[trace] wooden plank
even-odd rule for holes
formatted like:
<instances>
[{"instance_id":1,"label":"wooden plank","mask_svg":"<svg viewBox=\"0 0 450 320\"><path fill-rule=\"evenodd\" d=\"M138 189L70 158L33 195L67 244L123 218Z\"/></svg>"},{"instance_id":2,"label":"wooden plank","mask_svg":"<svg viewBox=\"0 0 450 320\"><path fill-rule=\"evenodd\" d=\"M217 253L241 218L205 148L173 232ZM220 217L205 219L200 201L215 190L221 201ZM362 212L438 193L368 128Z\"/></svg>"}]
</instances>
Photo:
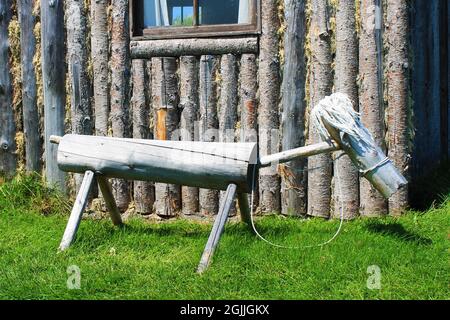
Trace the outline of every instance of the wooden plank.
<instances>
[{"instance_id":1,"label":"wooden plank","mask_svg":"<svg viewBox=\"0 0 450 320\"><path fill-rule=\"evenodd\" d=\"M201 274L207 269L211 262L214 253L220 240L220 238L224 230L225 224L228 218L229 213L233 205L237 187L235 184L230 184L227 188L224 200L222 203L216 218L214 224L203 253L198 267L197 272Z\"/></svg>"},{"instance_id":2,"label":"wooden plank","mask_svg":"<svg viewBox=\"0 0 450 320\"><path fill-rule=\"evenodd\" d=\"M209 54L213 55L230 54L257 53L258 49L258 41L257 37L240 37L236 38L213 38L203 39L199 38L191 39L152 40L138 41L131 41L131 53L133 59L148 59L154 57L174 57L194 55L205 55Z\"/></svg>"},{"instance_id":3,"label":"wooden plank","mask_svg":"<svg viewBox=\"0 0 450 320\"><path fill-rule=\"evenodd\" d=\"M65 190L65 174L58 168L56 159L57 155L57 147L50 143L49 138L52 134L62 136L64 132L65 106L65 59L64 55L65 49L65 42L63 1L47 1L41 0L41 47L44 105L45 168L47 184L58 186L60 190Z\"/></svg>"},{"instance_id":4,"label":"wooden plank","mask_svg":"<svg viewBox=\"0 0 450 320\"><path fill-rule=\"evenodd\" d=\"M41 145L39 127L39 119L37 103L37 97L36 76L33 61L36 49L36 39L34 33L36 18L33 14L33 9L34 1L30 0L17 0L19 15L20 26L21 56L22 86L23 125L25 137L26 170L29 172L40 172L41 168Z\"/></svg>"},{"instance_id":5,"label":"wooden plank","mask_svg":"<svg viewBox=\"0 0 450 320\"><path fill-rule=\"evenodd\" d=\"M94 180L94 172L90 171L86 171L79 190L71 213L61 242L59 248L62 251L68 248L72 244L74 240L86 206L88 201L90 191Z\"/></svg>"},{"instance_id":6,"label":"wooden plank","mask_svg":"<svg viewBox=\"0 0 450 320\"><path fill-rule=\"evenodd\" d=\"M15 137L16 131L14 119L14 112L12 102L12 84L11 80L8 32L8 28L11 17L11 4L10 0L1 0L0 3L0 138L0 176L5 176L9 178L14 177L16 170L16 148Z\"/></svg>"},{"instance_id":7,"label":"wooden plank","mask_svg":"<svg viewBox=\"0 0 450 320\"><path fill-rule=\"evenodd\" d=\"M97 181L101 192L103 196L104 200L112 221L114 225L118 226L122 225L122 221L120 211L116 204L112 191L111 185L108 181L107 178L101 175L96 175Z\"/></svg>"}]
</instances>

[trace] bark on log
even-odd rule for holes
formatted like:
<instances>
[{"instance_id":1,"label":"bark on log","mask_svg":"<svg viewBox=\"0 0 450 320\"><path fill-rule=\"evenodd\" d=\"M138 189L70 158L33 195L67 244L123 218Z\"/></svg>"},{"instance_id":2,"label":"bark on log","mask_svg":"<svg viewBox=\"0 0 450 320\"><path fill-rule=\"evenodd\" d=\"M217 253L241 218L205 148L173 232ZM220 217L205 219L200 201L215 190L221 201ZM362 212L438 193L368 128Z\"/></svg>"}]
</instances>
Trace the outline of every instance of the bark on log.
<instances>
[{"instance_id":1,"label":"bark on log","mask_svg":"<svg viewBox=\"0 0 450 320\"><path fill-rule=\"evenodd\" d=\"M11 17L11 2L8 0L1 0L0 3L0 136L0 175L11 179L14 175L16 170L16 148L15 137L16 131L14 119L14 112L12 102L12 86L10 70L10 65L8 28Z\"/></svg>"},{"instance_id":2,"label":"bark on log","mask_svg":"<svg viewBox=\"0 0 450 320\"><path fill-rule=\"evenodd\" d=\"M228 54L221 57L221 85L219 107L219 142L235 142L237 115L238 93L238 80L236 56L232 54ZM233 216L236 215L236 204L234 200L229 216ZM221 205L225 198L225 192L221 192L219 206Z\"/></svg>"},{"instance_id":3,"label":"bark on log","mask_svg":"<svg viewBox=\"0 0 450 320\"><path fill-rule=\"evenodd\" d=\"M258 73L257 60L256 55L252 54L245 54L241 57L240 80L240 97L241 125L241 135L240 142L257 142L258 138L258 129L257 125L258 111L258 98L257 100L258 82L257 77ZM255 180L255 191L253 205L255 211L259 201L258 184Z\"/></svg>"},{"instance_id":4,"label":"bark on log","mask_svg":"<svg viewBox=\"0 0 450 320\"><path fill-rule=\"evenodd\" d=\"M282 149L287 150L303 146L305 145L305 112L306 108L305 93L305 82L306 66L304 45L306 34L305 1L285 0L285 18L287 26L284 39L285 53L285 60L282 85ZM293 161L289 162L282 166L281 185L281 197L282 213L286 215L302 215L306 214L307 195L307 175L305 170L307 161L304 157Z\"/></svg>"},{"instance_id":5,"label":"bark on log","mask_svg":"<svg viewBox=\"0 0 450 320\"><path fill-rule=\"evenodd\" d=\"M358 69L358 44L355 26L355 0L340 0L338 6L336 14L336 43L335 78L335 91L347 94L352 102L354 107L358 109L358 89L357 85ZM333 200L334 206L331 211L332 217L339 218L342 212L344 219L348 220L357 217L359 213L359 174L357 169L353 164L350 158L341 151L335 153L334 170L335 175L333 180L334 184L333 191Z\"/></svg>"},{"instance_id":6,"label":"bark on log","mask_svg":"<svg viewBox=\"0 0 450 320\"><path fill-rule=\"evenodd\" d=\"M380 62L378 55L382 53L377 50L377 45L376 32L381 32L381 12L376 22L377 17L376 10L380 10L381 6L376 7L375 4L382 2L379 0L374 0L370 1L362 1L360 9L361 22L361 27L359 45L359 82L360 93L359 110L361 114L361 120L372 135L376 144L386 153L385 137L384 114L384 106L383 97L380 90L383 86L382 79L382 74L383 67L378 65ZM360 182L360 214L363 216L379 216L387 213L387 201L365 178L361 177Z\"/></svg>"},{"instance_id":7,"label":"bark on log","mask_svg":"<svg viewBox=\"0 0 450 320\"><path fill-rule=\"evenodd\" d=\"M309 36L311 44L310 79L310 91L309 104L311 109L323 98L331 93L333 83L332 78L332 60L330 44L330 31L328 28L327 0L318 0L312 2L312 9ZM313 216L328 218L330 213L332 164L330 155L324 154L312 157L308 159L308 215ZM316 130L310 126L309 131L308 143L313 144L317 143L321 140Z\"/></svg>"},{"instance_id":8,"label":"bark on log","mask_svg":"<svg viewBox=\"0 0 450 320\"><path fill-rule=\"evenodd\" d=\"M219 55L233 53L233 54L256 53L258 52L258 41L257 37L245 37L243 38L209 38L181 39L159 40L135 41L131 42L131 48L132 58L147 59L154 57L174 57L194 55Z\"/></svg>"},{"instance_id":9,"label":"bark on log","mask_svg":"<svg viewBox=\"0 0 450 320\"><path fill-rule=\"evenodd\" d=\"M88 37L86 13L84 2L76 0L67 0L65 10L67 37L67 63L69 71L69 76L71 88L71 117L72 133L86 135L91 135L93 130L92 112L91 103L91 83L88 72L88 55L86 43ZM79 174L74 177L77 191L83 180L83 176Z\"/></svg>"},{"instance_id":10,"label":"bark on log","mask_svg":"<svg viewBox=\"0 0 450 320\"><path fill-rule=\"evenodd\" d=\"M33 61L36 49L36 40L34 35L35 19L33 12L34 0L17 0L21 33L20 32L21 52L22 88L23 125L25 140L26 170L29 172L40 172L41 168L41 145L39 129L39 118L37 104L37 97L36 76Z\"/></svg>"},{"instance_id":11,"label":"bark on log","mask_svg":"<svg viewBox=\"0 0 450 320\"><path fill-rule=\"evenodd\" d=\"M174 58L152 58L152 101L154 113L155 125L154 131L155 139L160 140L170 140L174 139L179 140L175 136L179 124L180 116L178 108L179 100L178 91L177 68L177 60ZM181 209L181 189L178 185L155 183L155 211L159 216L166 217L175 217Z\"/></svg>"},{"instance_id":12,"label":"bark on log","mask_svg":"<svg viewBox=\"0 0 450 320\"><path fill-rule=\"evenodd\" d=\"M111 56L111 120L113 137L129 137L130 133L129 109L130 81L130 73L129 34L129 9L128 0L112 0L112 34L111 47L112 51ZM121 211L125 211L128 207L130 200L130 187L128 182L120 179L114 179L112 183L114 195L116 199L117 205Z\"/></svg>"},{"instance_id":13,"label":"bark on log","mask_svg":"<svg viewBox=\"0 0 450 320\"><path fill-rule=\"evenodd\" d=\"M197 57L191 56L184 56L180 58L180 100L181 118L180 122L181 138L184 141L194 141L197 135L195 132L195 125L199 118L199 62ZM186 215L190 215L199 212L199 189L197 188L184 186L182 188L182 212Z\"/></svg>"},{"instance_id":14,"label":"bark on log","mask_svg":"<svg viewBox=\"0 0 450 320\"><path fill-rule=\"evenodd\" d=\"M280 28L280 24L277 13L278 11L276 0L262 1L262 33L260 39L259 73L260 89L260 105L258 121L259 125L260 152L261 156L277 152L279 149L279 143L278 130L279 124L278 111L280 84L279 38L277 32ZM259 182L260 188L260 208L262 212L279 212L281 207L280 200L280 181L275 164L274 166L261 169Z\"/></svg>"},{"instance_id":15,"label":"bark on log","mask_svg":"<svg viewBox=\"0 0 450 320\"><path fill-rule=\"evenodd\" d=\"M50 135L57 135L61 136L64 134L65 102L66 95L65 90L65 51L64 16L63 1L56 0L52 1L41 0L41 36L43 89L44 97L44 121L45 153L45 163L46 179L48 184L58 186L60 190L65 190L65 174L58 168L56 159L57 155L57 147L49 142Z\"/></svg>"},{"instance_id":16,"label":"bark on log","mask_svg":"<svg viewBox=\"0 0 450 320\"><path fill-rule=\"evenodd\" d=\"M95 1L91 1L91 56L93 63L93 79L94 101L95 106L94 110L95 118L95 134L99 136L107 136L108 132L108 120L110 108L109 87L108 74L109 76L108 61L109 44L108 37L108 12L109 0L97 0Z\"/></svg>"},{"instance_id":17,"label":"bark on log","mask_svg":"<svg viewBox=\"0 0 450 320\"><path fill-rule=\"evenodd\" d=\"M200 141L211 142L217 142L219 138L218 129L217 104L217 86L216 79L218 71L219 61L216 56L201 56L200 69ZM199 193L200 211L202 215L213 215L217 214L219 207L219 192L215 190L200 189Z\"/></svg>"},{"instance_id":18,"label":"bark on log","mask_svg":"<svg viewBox=\"0 0 450 320\"><path fill-rule=\"evenodd\" d=\"M146 62L145 60L132 60L132 72L133 92L131 101L133 118L133 138L140 139L151 139L150 128L150 119L149 110L150 102L147 93L148 78ZM143 214L151 214L155 200L154 187L153 183L138 181L134 181L134 199L136 212Z\"/></svg>"},{"instance_id":19,"label":"bark on log","mask_svg":"<svg viewBox=\"0 0 450 320\"><path fill-rule=\"evenodd\" d=\"M409 100L409 47L409 14L408 1L404 0L387 0L387 15L386 36L388 49L387 54L387 64L388 72L387 77L388 115L387 119L388 135L388 154L402 174L408 177L410 135L409 120L410 111ZM405 187L392 196L389 200L389 210L390 214L397 215L402 213L408 206L408 186Z\"/></svg>"}]
</instances>

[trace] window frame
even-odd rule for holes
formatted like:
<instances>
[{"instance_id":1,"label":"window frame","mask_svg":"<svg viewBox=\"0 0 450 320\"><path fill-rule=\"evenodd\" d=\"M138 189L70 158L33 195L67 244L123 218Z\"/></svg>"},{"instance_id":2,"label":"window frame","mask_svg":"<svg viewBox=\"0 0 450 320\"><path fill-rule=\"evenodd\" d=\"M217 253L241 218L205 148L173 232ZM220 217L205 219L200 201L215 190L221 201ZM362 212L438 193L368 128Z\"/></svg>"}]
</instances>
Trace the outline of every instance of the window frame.
<instances>
[{"instance_id":1,"label":"window frame","mask_svg":"<svg viewBox=\"0 0 450 320\"><path fill-rule=\"evenodd\" d=\"M169 39L190 38L223 37L249 35L259 35L261 32L261 0L253 0L253 7L254 13L251 18L251 23L245 24L222 24L212 25L176 26L171 26L144 28L139 27L140 22L142 26L142 21L138 21L134 13L140 10L139 5L140 1L134 0L129 0L130 27L131 40L150 40ZM194 0L196 3L198 0Z\"/></svg>"}]
</instances>

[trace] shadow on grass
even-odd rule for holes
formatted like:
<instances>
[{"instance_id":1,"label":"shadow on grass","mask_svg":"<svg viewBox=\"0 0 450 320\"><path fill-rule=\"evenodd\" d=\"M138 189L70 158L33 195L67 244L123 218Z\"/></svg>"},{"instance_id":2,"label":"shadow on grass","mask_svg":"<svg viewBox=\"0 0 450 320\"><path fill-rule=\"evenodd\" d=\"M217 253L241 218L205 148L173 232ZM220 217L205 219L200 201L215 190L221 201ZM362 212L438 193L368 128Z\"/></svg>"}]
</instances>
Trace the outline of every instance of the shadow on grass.
<instances>
[{"instance_id":1,"label":"shadow on grass","mask_svg":"<svg viewBox=\"0 0 450 320\"><path fill-rule=\"evenodd\" d=\"M390 223L388 224L374 221L367 224L366 228L373 233L377 233L388 236L407 242L411 242L423 245L430 245L433 243L431 239L422 236L416 233L406 230L401 224L397 223Z\"/></svg>"}]
</instances>

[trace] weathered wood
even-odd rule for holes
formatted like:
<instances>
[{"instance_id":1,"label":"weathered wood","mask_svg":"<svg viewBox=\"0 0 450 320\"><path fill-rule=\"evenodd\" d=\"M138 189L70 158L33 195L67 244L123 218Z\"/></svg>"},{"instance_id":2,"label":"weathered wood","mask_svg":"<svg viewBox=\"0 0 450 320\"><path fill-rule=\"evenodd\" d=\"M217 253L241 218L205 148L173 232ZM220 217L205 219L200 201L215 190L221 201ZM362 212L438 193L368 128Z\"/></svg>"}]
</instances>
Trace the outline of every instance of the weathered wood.
<instances>
[{"instance_id":1,"label":"weathered wood","mask_svg":"<svg viewBox=\"0 0 450 320\"><path fill-rule=\"evenodd\" d=\"M251 210L249 204L248 194L246 193L238 193L238 202L241 220L243 222L250 226L251 223Z\"/></svg>"},{"instance_id":2,"label":"weathered wood","mask_svg":"<svg viewBox=\"0 0 450 320\"><path fill-rule=\"evenodd\" d=\"M56 159L57 155L57 148L49 142L50 135L57 135L61 136L64 134L65 102L66 95L65 90L65 49L64 16L63 1L55 0L53 1L41 0L41 47L44 106L45 170L47 183L58 186L59 189L65 190L65 174L58 167Z\"/></svg>"},{"instance_id":3,"label":"weathered wood","mask_svg":"<svg viewBox=\"0 0 450 320\"><path fill-rule=\"evenodd\" d=\"M8 28L11 17L11 2L8 0L1 0L0 3L0 138L0 175L5 176L9 178L14 176L16 169L16 148L15 137L16 131L14 119L14 112L12 102L12 86L10 70L10 65Z\"/></svg>"},{"instance_id":4,"label":"weathered wood","mask_svg":"<svg viewBox=\"0 0 450 320\"><path fill-rule=\"evenodd\" d=\"M218 72L219 60L214 56L209 55L207 56L202 56L200 63L200 120L200 141L211 142L217 142L219 138L218 128L217 105L217 86L216 79ZM219 207L218 203L219 195L218 191L201 189L199 192L199 197L200 211L202 215L213 215L217 213Z\"/></svg>"},{"instance_id":5,"label":"weathered wood","mask_svg":"<svg viewBox=\"0 0 450 320\"><path fill-rule=\"evenodd\" d=\"M108 132L108 120L110 108L109 88L108 73L109 75L108 60L109 45L108 34L108 12L109 0L96 0L90 2L91 12L91 58L93 62L93 79L95 126L95 134L99 136L107 136Z\"/></svg>"},{"instance_id":6,"label":"weathered wood","mask_svg":"<svg viewBox=\"0 0 450 320\"><path fill-rule=\"evenodd\" d=\"M332 78L332 58L330 44L330 40L331 34L328 28L328 19L327 0L312 1L311 21L309 31L309 37L311 46L310 71L309 105L311 109L323 98L331 93L333 83ZM326 154L321 154L308 159L308 199L307 214L311 216L323 217L328 218L330 213L332 164L330 155ZM314 144L320 141L319 136L315 129L310 126L309 131L308 144Z\"/></svg>"},{"instance_id":7,"label":"weathered wood","mask_svg":"<svg viewBox=\"0 0 450 320\"><path fill-rule=\"evenodd\" d=\"M180 115L178 107L179 101L177 71L177 60L174 58L152 58L152 102L153 106L155 123L154 125L155 139L162 140L170 140L175 139L175 135L180 121ZM159 216L168 217L176 216L181 209L181 186L157 183L155 185L155 211Z\"/></svg>"},{"instance_id":8,"label":"weathered wood","mask_svg":"<svg viewBox=\"0 0 450 320\"><path fill-rule=\"evenodd\" d=\"M150 105L147 88L149 77L146 71L147 71L146 61L137 59L132 61L132 73L133 91L131 103L133 118L133 138L140 139L148 139L152 138L150 131ZM141 214L150 214L152 211L155 199L154 186L151 182L134 181L134 199L136 211ZM148 63L151 64L150 60Z\"/></svg>"},{"instance_id":9,"label":"weathered wood","mask_svg":"<svg viewBox=\"0 0 450 320\"><path fill-rule=\"evenodd\" d=\"M140 41L131 41L131 50L132 58L147 59L154 57L174 57L196 55L194 56L205 55L240 54L249 53L258 53L258 41L257 37L235 37L233 38L211 38L203 39L199 38L191 39L152 40Z\"/></svg>"},{"instance_id":10,"label":"weathered wood","mask_svg":"<svg viewBox=\"0 0 450 320\"><path fill-rule=\"evenodd\" d=\"M385 152L386 151L384 117L384 106L383 97L379 89L383 86L381 73L384 67L378 65L379 61L378 57L377 42L376 36L377 28L381 28L381 11L379 16L375 10L381 10L380 0L374 0L372 1L362 1L360 9L361 22L361 29L359 35L359 105L359 110L361 114L361 120L372 135L376 144ZM387 213L387 201L365 178L360 177L360 214L363 216L379 216Z\"/></svg>"},{"instance_id":11,"label":"weathered wood","mask_svg":"<svg viewBox=\"0 0 450 320\"><path fill-rule=\"evenodd\" d=\"M237 188L236 184L230 184L227 189L225 195L224 200L221 205L213 226L212 230L205 248L200 261L199 265L197 269L197 273L203 273L207 269L210 264L215 250L220 240L222 234L231 209L234 203L234 200Z\"/></svg>"},{"instance_id":12,"label":"weathered wood","mask_svg":"<svg viewBox=\"0 0 450 320\"><path fill-rule=\"evenodd\" d=\"M411 112L409 102L409 71L410 67L409 60L409 3L405 0L387 0L387 13L386 36L388 49L386 58L388 71L387 88L388 103L387 118L388 155L392 159L396 167L400 169L403 175L408 176L408 170L410 155L410 140L411 136L409 122ZM403 189L396 193L389 201L389 213L395 215L402 213L409 206L408 191L408 187L406 184Z\"/></svg>"},{"instance_id":13,"label":"weathered wood","mask_svg":"<svg viewBox=\"0 0 450 320\"><path fill-rule=\"evenodd\" d=\"M93 130L93 125L91 103L91 83L88 71L88 55L86 43L88 38L86 12L84 2L76 0L67 0L65 10L67 38L67 61L71 90L71 117L72 133L77 134L91 135ZM77 190L82 182L82 175L75 175L75 181Z\"/></svg>"},{"instance_id":14,"label":"weathered wood","mask_svg":"<svg viewBox=\"0 0 450 320\"><path fill-rule=\"evenodd\" d=\"M130 73L131 67L130 63L129 42L129 7L128 0L112 0L112 16L111 63L111 111L110 116L113 136L118 137L130 137L130 132L129 109L130 105L129 101L130 77ZM128 182L120 179L116 179L112 181L114 195L118 206L121 211L125 211L128 207L130 200L130 187Z\"/></svg>"},{"instance_id":15,"label":"weathered wood","mask_svg":"<svg viewBox=\"0 0 450 320\"><path fill-rule=\"evenodd\" d=\"M260 102L258 119L259 129L259 142L260 152L262 156L279 151L279 140L278 134L279 120L278 109L280 89L280 79L279 42L278 31L280 27L280 22L278 16L277 0L268 0L261 3L262 33L260 37L259 76ZM277 212L281 210L280 195L280 180L275 166L260 169L259 187L260 185L260 208L262 212Z\"/></svg>"},{"instance_id":16,"label":"weathered wood","mask_svg":"<svg viewBox=\"0 0 450 320\"><path fill-rule=\"evenodd\" d=\"M250 180L248 176L249 167L256 163L256 143L210 143L202 142L146 140L74 135L65 135L60 141L58 152L58 164L63 171L78 173L90 170L109 178L119 178L133 180L151 181L221 190L225 190L229 183L235 183L239 188L239 192L249 192L251 188Z\"/></svg>"},{"instance_id":17,"label":"weathered wood","mask_svg":"<svg viewBox=\"0 0 450 320\"><path fill-rule=\"evenodd\" d=\"M197 136L195 132L195 125L199 118L199 62L197 57L191 56L184 56L180 58L180 100L181 118L180 122L181 136L181 140L186 141L194 141ZM183 214L188 215L195 213L199 211L199 189L197 188L182 186L182 210Z\"/></svg>"},{"instance_id":18,"label":"weathered wood","mask_svg":"<svg viewBox=\"0 0 450 320\"><path fill-rule=\"evenodd\" d=\"M35 22L36 18L33 14L34 1L30 0L19 0L17 2L20 27L21 58L22 94L23 124L25 143L26 170L29 172L40 172L41 168L41 146L39 128L39 118L37 104L37 97L36 76L33 61L36 49L36 41L34 33Z\"/></svg>"},{"instance_id":19,"label":"weathered wood","mask_svg":"<svg viewBox=\"0 0 450 320\"><path fill-rule=\"evenodd\" d=\"M258 75L257 58L255 54L244 54L241 56L240 77L240 126L241 130L240 139L241 142L257 142L258 136L257 117L258 119L258 99L257 95L258 89ZM258 181L255 181L255 193L253 197L253 207L256 211L259 201Z\"/></svg>"},{"instance_id":20,"label":"weathered wood","mask_svg":"<svg viewBox=\"0 0 450 320\"><path fill-rule=\"evenodd\" d=\"M118 226L122 225L122 221L120 211L116 204L112 191L111 185L105 177L101 175L96 175L96 178L101 192L112 221L114 225Z\"/></svg>"},{"instance_id":21,"label":"weathered wood","mask_svg":"<svg viewBox=\"0 0 450 320\"><path fill-rule=\"evenodd\" d=\"M285 0L284 5L285 19L287 26L284 38L284 45L285 59L282 83L282 122L281 126L282 134L282 150L288 150L299 147L304 146L306 141L305 132L305 113L306 109L305 92L306 71L305 50L304 45L306 38L306 30L305 1ZM282 213L286 215L302 215L306 214L307 197L307 178L306 169L307 161L303 158L299 158L295 160L287 163L283 167L281 178L281 199Z\"/></svg>"},{"instance_id":22,"label":"weathered wood","mask_svg":"<svg viewBox=\"0 0 450 320\"><path fill-rule=\"evenodd\" d=\"M86 206L89 198L89 193L91 189L94 179L94 172L90 171L86 171L79 190L71 213L61 242L59 248L62 251L68 248L72 244L74 240Z\"/></svg>"},{"instance_id":23,"label":"weathered wood","mask_svg":"<svg viewBox=\"0 0 450 320\"><path fill-rule=\"evenodd\" d=\"M358 43L355 25L355 0L339 0L336 16L336 46L335 69L335 91L347 94L349 97L354 107L358 107L358 88L357 84L358 70ZM345 220L353 219L359 215L359 174L348 155L343 155L343 151L335 152L334 170L339 176L335 175L333 181L333 206L331 209L331 216L335 218L340 218L341 212Z\"/></svg>"}]
</instances>

